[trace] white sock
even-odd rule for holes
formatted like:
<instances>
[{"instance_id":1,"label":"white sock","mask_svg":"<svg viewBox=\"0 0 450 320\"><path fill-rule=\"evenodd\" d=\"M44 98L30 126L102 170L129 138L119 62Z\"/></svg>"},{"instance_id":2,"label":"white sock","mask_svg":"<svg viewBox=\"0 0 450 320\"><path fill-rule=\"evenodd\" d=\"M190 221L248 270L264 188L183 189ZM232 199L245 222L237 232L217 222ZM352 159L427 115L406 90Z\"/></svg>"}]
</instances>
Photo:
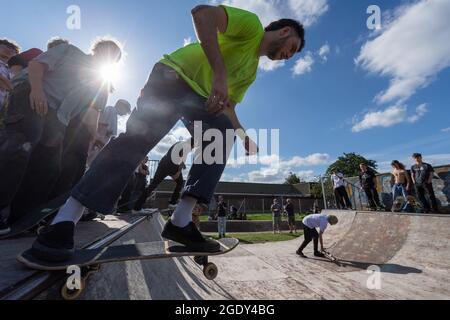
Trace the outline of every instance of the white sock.
<instances>
[{"instance_id":1,"label":"white sock","mask_svg":"<svg viewBox=\"0 0 450 320\"><path fill-rule=\"evenodd\" d=\"M171 222L176 226L182 228L186 227L191 221L192 223L192 212L194 208L197 203L197 199L190 197L184 197L180 202L171 217Z\"/></svg>"},{"instance_id":2,"label":"white sock","mask_svg":"<svg viewBox=\"0 0 450 320\"><path fill-rule=\"evenodd\" d=\"M66 203L62 206L57 215L52 222L51 225L54 225L61 222L72 222L76 224L77 224L83 215L84 213L85 208L79 201L72 197L69 197L69 198Z\"/></svg>"}]
</instances>

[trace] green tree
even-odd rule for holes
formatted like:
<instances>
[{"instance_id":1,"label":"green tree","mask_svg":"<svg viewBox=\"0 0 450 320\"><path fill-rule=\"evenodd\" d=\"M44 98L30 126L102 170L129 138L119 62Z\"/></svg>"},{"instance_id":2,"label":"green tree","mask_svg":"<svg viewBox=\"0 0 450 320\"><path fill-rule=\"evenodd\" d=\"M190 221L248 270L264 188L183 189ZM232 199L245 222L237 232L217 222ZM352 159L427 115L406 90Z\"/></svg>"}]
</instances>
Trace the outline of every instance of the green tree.
<instances>
[{"instance_id":1,"label":"green tree","mask_svg":"<svg viewBox=\"0 0 450 320\"><path fill-rule=\"evenodd\" d=\"M310 186L311 195L315 198L318 199L322 199L323 197L322 187L320 182L312 182Z\"/></svg>"},{"instance_id":2,"label":"green tree","mask_svg":"<svg viewBox=\"0 0 450 320\"><path fill-rule=\"evenodd\" d=\"M337 161L330 165L330 166L327 170L326 174L331 176L333 168L334 169L342 173L347 177L351 177L359 175L360 171L359 165L364 162L368 167L376 171L377 167L376 161L367 159L362 156L355 153L345 153L337 159Z\"/></svg>"},{"instance_id":3,"label":"green tree","mask_svg":"<svg viewBox=\"0 0 450 320\"><path fill-rule=\"evenodd\" d=\"M302 182L300 178L294 173L290 172L289 176L286 178L284 184L287 185L292 185L297 184Z\"/></svg>"}]
</instances>

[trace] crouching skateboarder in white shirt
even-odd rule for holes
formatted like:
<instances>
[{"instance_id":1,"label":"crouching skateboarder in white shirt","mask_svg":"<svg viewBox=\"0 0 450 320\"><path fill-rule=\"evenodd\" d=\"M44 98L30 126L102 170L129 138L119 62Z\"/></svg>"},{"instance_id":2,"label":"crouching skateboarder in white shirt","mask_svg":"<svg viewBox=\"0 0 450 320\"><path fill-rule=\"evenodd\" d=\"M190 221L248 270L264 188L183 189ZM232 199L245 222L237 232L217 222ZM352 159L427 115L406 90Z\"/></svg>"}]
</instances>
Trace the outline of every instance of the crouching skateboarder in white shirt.
<instances>
[{"instance_id":1,"label":"crouching skateboarder in white shirt","mask_svg":"<svg viewBox=\"0 0 450 320\"><path fill-rule=\"evenodd\" d=\"M298 255L303 258L307 258L303 253L303 251L308 244L313 240L314 250L314 256L319 257L324 257L323 253L325 250L323 243L323 234L328 226L328 224L332 225L336 225L338 223L338 219L335 215L317 214L307 215L303 220L304 234L304 240L297 252ZM321 251L318 250L318 243L320 239ZM316 229L316 228L320 229L319 234Z\"/></svg>"}]
</instances>

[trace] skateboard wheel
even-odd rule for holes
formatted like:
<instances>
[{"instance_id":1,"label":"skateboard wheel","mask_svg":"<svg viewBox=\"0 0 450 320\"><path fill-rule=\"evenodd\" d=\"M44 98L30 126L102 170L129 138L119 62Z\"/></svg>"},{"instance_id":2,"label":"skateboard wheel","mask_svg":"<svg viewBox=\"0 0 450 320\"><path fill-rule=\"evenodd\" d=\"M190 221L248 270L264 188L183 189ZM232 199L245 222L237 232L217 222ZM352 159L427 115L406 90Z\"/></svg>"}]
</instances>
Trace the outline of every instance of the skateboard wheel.
<instances>
[{"instance_id":1,"label":"skateboard wheel","mask_svg":"<svg viewBox=\"0 0 450 320\"><path fill-rule=\"evenodd\" d=\"M66 284L65 282L63 285L60 291L61 295L64 300L69 301L76 300L81 294L84 291L85 287L85 279L81 279L80 284L80 289L69 289Z\"/></svg>"},{"instance_id":2,"label":"skateboard wheel","mask_svg":"<svg viewBox=\"0 0 450 320\"><path fill-rule=\"evenodd\" d=\"M208 257L202 256L195 256L194 259L195 263L197 263L199 265L206 265L208 263L207 258Z\"/></svg>"},{"instance_id":3,"label":"skateboard wheel","mask_svg":"<svg viewBox=\"0 0 450 320\"><path fill-rule=\"evenodd\" d=\"M43 225L39 226L38 227L36 230L37 235L40 235L42 231L47 227Z\"/></svg>"},{"instance_id":4,"label":"skateboard wheel","mask_svg":"<svg viewBox=\"0 0 450 320\"><path fill-rule=\"evenodd\" d=\"M205 276L208 280L213 280L217 277L218 273L218 269L216 265L212 263L209 263L204 266L203 272Z\"/></svg>"}]
</instances>

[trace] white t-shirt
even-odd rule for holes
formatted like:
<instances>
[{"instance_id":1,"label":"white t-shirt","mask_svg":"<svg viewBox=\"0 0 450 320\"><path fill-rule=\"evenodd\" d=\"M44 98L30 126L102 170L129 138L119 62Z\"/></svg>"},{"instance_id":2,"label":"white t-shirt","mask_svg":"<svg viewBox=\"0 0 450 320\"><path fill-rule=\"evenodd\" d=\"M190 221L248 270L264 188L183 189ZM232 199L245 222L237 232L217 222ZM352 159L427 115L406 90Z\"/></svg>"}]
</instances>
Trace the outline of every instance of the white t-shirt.
<instances>
[{"instance_id":1,"label":"white t-shirt","mask_svg":"<svg viewBox=\"0 0 450 320\"><path fill-rule=\"evenodd\" d=\"M100 116L99 123L107 126L107 129L108 133L111 133L111 136L117 136L117 134L118 128L117 130L118 114L116 108L111 106L109 106L104 109Z\"/></svg>"},{"instance_id":2,"label":"white t-shirt","mask_svg":"<svg viewBox=\"0 0 450 320\"><path fill-rule=\"evenodd\" d=\"M333 182L334 189L338 188L339 187L345 186L344 179L343 181L344 175L342 173L332 174L331 178Z\"/></svg>"},{"instance_id":3,"label":"white t-shirt","mask_svg":"<svg viewBox=\"0 0 450 320\"><path fill-rule=\"evenodd\" d=\"M315 228L319 228L322 233L325 231L328 226L328 215L324 214L313 214L306 216L303 220L303 224L309 228L311 229Z\"/></svg>"}]
</instances>

